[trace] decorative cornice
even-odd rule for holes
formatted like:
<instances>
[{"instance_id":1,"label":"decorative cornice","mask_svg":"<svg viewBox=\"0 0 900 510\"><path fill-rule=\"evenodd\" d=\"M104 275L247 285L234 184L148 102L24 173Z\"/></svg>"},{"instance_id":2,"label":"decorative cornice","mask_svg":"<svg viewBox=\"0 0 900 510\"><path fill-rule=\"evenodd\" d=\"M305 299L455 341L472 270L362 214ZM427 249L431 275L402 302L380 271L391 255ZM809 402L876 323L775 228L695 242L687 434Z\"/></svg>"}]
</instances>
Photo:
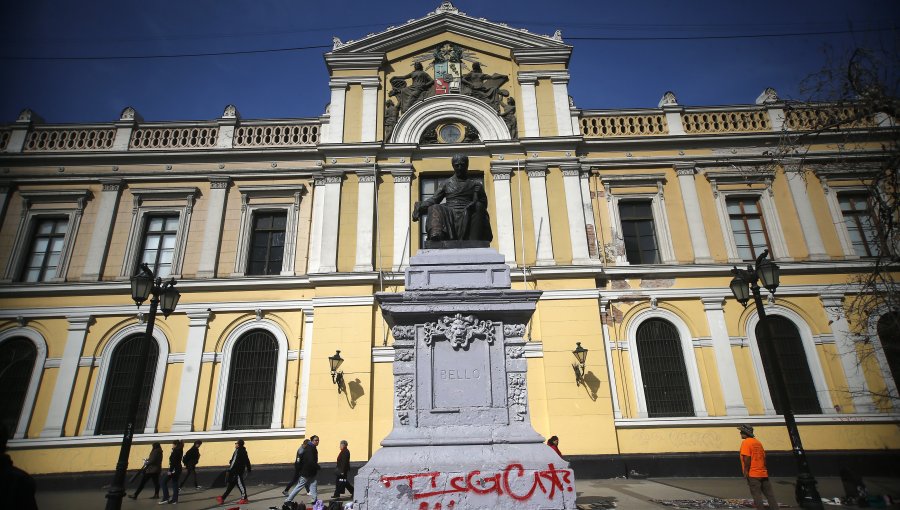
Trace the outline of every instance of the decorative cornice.
<instances>
[{"instance_id":1,"label":"decorative cornice","mask_svg":"<svg viewBox=\"0 0 900 510\"><path fill-rule=\"evenodd\" d=\"M227 189L231 181L230 177L222 176L217 176L213 177L209 177L210 187L212 189Z\"/></svg>"}]
</instances>

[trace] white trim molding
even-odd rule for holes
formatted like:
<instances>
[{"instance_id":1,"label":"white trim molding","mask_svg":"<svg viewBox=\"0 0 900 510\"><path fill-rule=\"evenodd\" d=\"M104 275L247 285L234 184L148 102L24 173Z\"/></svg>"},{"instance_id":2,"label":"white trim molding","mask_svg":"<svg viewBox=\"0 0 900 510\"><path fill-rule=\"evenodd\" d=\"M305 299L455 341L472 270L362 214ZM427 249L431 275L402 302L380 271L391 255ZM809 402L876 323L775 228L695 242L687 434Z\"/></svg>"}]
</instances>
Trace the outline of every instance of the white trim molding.
<instances>
[{"instance_id":1,"label":"white trim molding","mask_svg":"<svg viewBox=\"0 0 900 510\"><path fill-rule=\"evenodd\" d=\"M645 174L643 175L601 175L601 181L605 192L611 225L614 229L613 236L616 242L623 244L622 249L617 251L615 261L617 265L629 265L624 248L624 241L619 210L620 201L649 201L651 204L660 262L664 264L677 264L665 203L664 189L666 182L665 174ZM657 192L630 192L629 188L652 186L657 188Z\"/></svg>"},{"instance_id":2,"label":"white trim molding","mask_svg":"<svg viewBox=\"0 0 900 510\"><path fill-rule=\"evenodd\" d=\"M129 190L133 197L132 218L122 267L119 277L128 279L136 269L144 239L145 217L150 214L178 214L179 220L170 277L179 278L183 267L184 258L194 201L199 189L195 187L183 187L181 188L133 188ZM165 202L165 205L147 205L146 202ZM176 204L183 201L183 205Z\"/></svg>"},{"instance_id":3,"label":"white trim molding","mask_svg":"<svg viewBox=\"0 0 900 510\"><path fill-rule=\"evenodd\" d=\"M631 353L630 358L638 406L638 417L643 418L648 417L646 398L643 391L643 383L638 352L636 342L636 333L640 325L649 319L661 319L669 322L678 330L680 344L685 363L685 368L691 393L694 416L699 417L708 417L694 350L694 342L690 330L685 322L677 314L662 308L649 308L641 311L629 320L626 330L626 336L628 349Z\"/></svg>"},{"instance_id":4,"label":"white trim molding","mask_svg":"<svg viewBox=\"0 0 900 510\"><path fill-rule=\"evenodd\" d=\"M494 140L510 140L511 136L505 123L494 109L482 101L466 95L456 94L443 94L433 96L419 102L414 105L400 117L391 137L390 143L398 143L417 144L425 130L435 122L445 119L457 119L472 125L478 132L483 141Z\"/></svg>"},{"instance_id":5,"label":"white trim molding","mask_svg":"<svg viewBox=\"0 0 900 510\"><path fill-rule=\"evenodd\" d=\"M106 385L113 352L118 345L130 336L146 334L146 328L144 324L137 323L123 328L114 334L103 348L99 359L100 363L87 420L83 434L89 436L95 435L98 420ZM154 328L152 335L158 346L158 353L156 366L144 431L145 434L152 434L156 432L160 408L162 392L164 385L169 352L169 342L164 332L159 328Z\"/></svg>"},{"instance_id":6,"label":"white trim molding","mask_svg":"<svg viewBox=\"0 0 900 510\"><path fill-rule=\"evenodd\" d=\"M16 429L13 433L12 438L21 439L25 437L30 424L37 393L44 370L45 362L47 358L47 343L43 336L37 331L28 327L16 327L0 332L0 346L5 341L19 337L24 338L32 342L36 350L36 354L29 383L24 398Z\"/></svg>"},{"instance_id":7,"label":"white trim molding","mask_svg":"<svg viewBox=\"0 0 900 510\"><path fill-rule=\"evenodd\" d=\"M288 349L288 340L286 335L278 324L268 319L258 319L253 318L242 323L229 332L222 348L222 360L215 403L214 419L210 430L219 431L223 430L224 413L234 346L238 340L251 331L257 329L265 330L273 335L278 345L277 364L273 404L271 429L281 429L284 404L284 398Z\"/></svg>"},{"instance_id":8,"label":"white trim molding","mask_svg":"<svg viewBox=\"0 0 900 510\"><path fill-rule=\"evenodd\" d=\"M285 236L283 257L280 275L285 276L295 276L295 269L296 249L298 236L300 203L307 186L303 184L296 185L243 185L238 187L241 198L241 216L234 270L231 276L238 277L245 276L249 259L250 244L253 233L253 222L255 215L261 212L285 211L286 215ZM250 203L263 198L270 198L281 199L277 202Z\"/></svg>"},{"instance_id":9,"label":"white trim molding","mask_svg":"<svg viewBox=\"0 0 900 510\"><path fill-rule=\"evenodd\" d=\"M823 368L816 349L815 340L808 324L801 316L792 310L780 305L765 305L766 316L778 315L792 322L799 332L809 370L819 403L823 414L836 414L824 374ZM745 333L749 339L752 361L758 384L758 389L764 404L764 412L767 416L776 414L762 362L755 329L759 321L759 315L754 309L747 317L745 325Z\"/></svg>"}]
</instances>

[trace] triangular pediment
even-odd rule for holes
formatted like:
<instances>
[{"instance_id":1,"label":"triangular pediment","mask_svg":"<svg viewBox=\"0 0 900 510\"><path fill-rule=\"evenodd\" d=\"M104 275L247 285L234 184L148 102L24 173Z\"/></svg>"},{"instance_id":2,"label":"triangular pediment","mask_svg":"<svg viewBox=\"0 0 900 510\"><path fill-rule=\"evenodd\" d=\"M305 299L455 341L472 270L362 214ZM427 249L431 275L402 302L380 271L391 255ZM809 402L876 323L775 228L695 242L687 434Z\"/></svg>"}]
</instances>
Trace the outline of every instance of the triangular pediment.
<instances>
[{"instance_id":1,"label":"triangular pediment","mask_svg":"<svg viewBox=\"0 0 900 510\"><path fill-rule=\"evenodd\" d=\"M452 6L451 2L443 2L440 7L421 18L413 19L402 25L388 28L380 33L371 34L359 40L343 42L335 39L333 51L326 54L326 61L332 66L346 60L363 58L367 54L373 56L382 55L414 45L420 41L450 34L508 49L514 59L523 63L539 63L554 62L567 64L573 48L563 42L558 32L552 36L535 34L523 29L516 29L503 24L469 16Z\"/></svg>"}]
</instances>

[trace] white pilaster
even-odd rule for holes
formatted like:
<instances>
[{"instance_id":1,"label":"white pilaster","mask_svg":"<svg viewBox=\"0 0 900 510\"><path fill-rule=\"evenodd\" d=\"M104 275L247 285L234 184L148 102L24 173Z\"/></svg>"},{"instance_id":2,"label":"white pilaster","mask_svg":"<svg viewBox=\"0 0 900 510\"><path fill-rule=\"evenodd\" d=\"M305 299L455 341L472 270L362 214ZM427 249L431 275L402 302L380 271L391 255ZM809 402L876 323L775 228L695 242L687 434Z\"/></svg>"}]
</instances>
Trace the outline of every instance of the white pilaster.
<instances>
[{"instance_id":1,"label":"white pilaster","mask_svg":"<svg viewBox=\"0 0 900 510\"><path fill-rule=\"evenodd\" d=\"M675 104L674 106L663 106L662 109L664 113L668 127L668 135L684 135L685 133L683 126L682 115L684 108Z\"/></svg>"},{"instance_id":2,"label":"white pilaster","mask_svg":"<svg viewBox=\"0 0 900 510\"><path fill-rule=\"evenodd\" d=\"M295 426L299 428L305 427L308 414L310 376L311 372L310 368L312 357L313 336L314 330L314 308L303 308L304 316L304 324L302 344L302 356L301 375L298 389L299 401Z\"/></svg>"},{"instance_id":3,"label":"white pilaster","mask_svg":"<svg viewBox=\"0 0 900 510\"><path fill-rule=\"evenodd\" d=\"M325 210L323 216L321 236L321 251L319 263L319 272L336 272L340 211L342 174L333 174L325 176Z\"/></svg>"},{"instance_id":4,"label":"white pilaster","mask_svg":"<svg viewBox=\"0 0 900 510\"><path fill-rule=\"evenodd\" d=\"M694 163L683 165L677 163L675 167L679 182L693 251L695 263L713 263L710 252L695 182L696 169Z\"/></svg>"},{"instance_id":5,"label":"white pilaster","mask_svg":"<svg viewBox=\"0 0 900 510\"><path fill-rule=\"evenodd\" d=\"M348 84L342 81L332 81L329 85L331 90L330 115L329 128L330 126L330 136L326 143L343 143L344 115L346 95Z\"/></svg>"},{"instance_id":6,"label":"white pilaster","mask_svg":"<svg viewBox=\"0 0 900 510\"><path fill-rule=\"evenodd\" d=\"M580 182L580 166L562 167L564 187L572 253L572 264L590 264L591 262L588 250L584 211Z\"/></svg>"},{"instance_id":7,"label":"white pilaster","mask_svg":"<svg viewBox=\"0 0 900 510\"><path fill-rule=\"evenodd\" d=\"M105 263L113 224L119 201L122 183L120 179L101 180L102 190L96 215L93 225L94 229L89 246L84 268L80 280L85 281L98 281Z\"/></svg>"},{"instance_id":8,"label":"white pilaster","mask_svg":"<svg viewBox=\"0 0 900 510\"><path fill-rule=\"evenodd\" d=\"M408 264L410 248L411 196L411 186L412 170L393 170L392 174L394 182L393 240L392 271L399 271Z\"/></svg>"},{"instance_id":9,"label":"white pilaster","mask_svg":"<svg viewBox=\"0 0 900 510\"><path fill-rule=\"evenodd\" d=\"M568 97L569 97L567 85L569 80L568 74L556 76L558 75L551 76L551 80L557 124L558 136L573 136L571 116Z\"/></svg>"},{"instance_id":10,"label":"white pilaster","mask_svg":"<svg viewBox=\"0 0 900 510\"><path fill-rule=\"evenodd\" d=\"M372 142L376 140L377 126L377 107L379 80L377 78L361 80L362 92L362 117L361 142Z\"/></svg>"},{"instance_id":11,"label":"white pilaster","mask_svg":"<svg viewBox=\"0 0 900 510\"><path fill-rule=\"evenodd\" d=\"M593 206L590 193L590 170L584 171L579 174L579 181L585 226L587 238L587 246L589 255L594 264L600 259L599 234L595 222Z\"/></svg>"},{"instance_id":12,"label":"white pilaster","mask_svg":"<svg viewBox=\"0 0 900 510\"><path fill-rule=\"evenodd\" d=\"M189 326L180 386L172 428L171 432L193 432L193 419L199 385L199 380L208 322L211 314L208 310L201 312L190 312L186 314L189 319Z\"/></svg>"},{"instance_id":13,"label":"white pilaster","mask_svg":"<svg viewBox=\"0 0 900 510\"><path fill-rule=\"evenodd\" d=\"M318 273L320 270L320 258L322 242L322 227L324 219L325 203L325 186L326 182L324 177L317 177L314 181L312 220L309 245L308 273Z\"/></svg>"},{"instance_id":14,"label":"white pilaster","mask_svg":"<svg viewBox=\"0 0 900 510\"><path fill-rule=\"evenodd\" d=\"M748 412L745 406L737 373L724 316L723 306L724 298L701 298L710 331L720 384L725 403L727 416L747 416Z\"/></svg>"},{"instance_id":15,"label":"white pilaster","mask_svg":"<svg viewBox=\"0 0 900 510\"><path fill-rule=\"evenodd\" d=\"M602 321L602 331L604 346L606 357L609 383L614 414L614 418L618 419L622 417L618 396L617 385L613 363L614 355L609 333L609 314L608 309L610 305L610 301L601 299L600 304L600 309Z\"/></svg>"},{"instance_id":16,"label":"white pilaster","mask_svg":"<svg viewBox=\"0 0 900 510\"><path fill-rule=\"evenodd\" d=\"M862 362L858 355L843 305L844 298L843 294L831 294L819 296L828 317L833 336L835 340L835 345L847 383L847 389L854 406L856 413L871 413L876 411L873 401L862 370Z\"/></svg>"},{"instance_id":17,"label":"white pilaster","mask_svg":"<svg viewBox=\"0 0 900 510\"><path fill-rule=\"evenodd\" d=\"M361 271L365 272L373 270L373 240L375 211L374 207L375 179L374 169L364 171L357 171L358 180L357 219L356 250L356 258L354 271Z\"/></svg>"},{"instance_id":18,"label":"white pilaster","mask_svg":"<svg viewBox=\"0 0 900 510\"><path fill-rule=\"evenodd\" d=\"M125 108L121 112L119 121L115 123L116 129L116 133L111 150L117 152L123 152L128 151L130 144L130 140L134 130L138 123L143 121L142 117L138 114L134 108L129 106Z\"/></svg>"},{"instance_id":19,"label":"white pilaster","mask_svg":"<svg viewBox=\"0 0 900 510\"><path fill-rule=\"evenodd\" d=\"M50 405L44 427L41 433L41 437L61 437L64 433L65 421L70 405L79 363L88 329L92 319L90 315L83 316L67 316L68 324L68 330L65 347L58 372Z\"/></svg>"},{"instance_id":20,"label":"white pilaster","mask_svg":"<svg viewBox=\"0 0 900 510\"><path fill-rule=\"evenodd\" d=\"M519 81L522 96L521 100L525 132L525 137L536 137L540 136L535 87L538 78L531 76L519 76Z\"/></svg>"},{"instance_id":21,"label":"white pilaster","mask_svg":"<svg viewBox=\"0 0 900 510\"><path fill-rule=\"evenodd\" d=\"M220 251L220 243L228 188L230 181L230 177L210 177L210 191L207 199L208 205L206 220L197 274L197 278L215 278L217 264Z\"/></svg>"},{"instance_id":22,"label":"white pilaster","mask_svg":"<svg viewBox=\"0 0 900 510\"><path fill-rule=\"evenodd\" d=\"M515 266L516 262L515 255L514 228L510 184L512 170L508 168L492 168L491 172L494 185L494 202L497 225L497 236L500 253L504 255L506 263Z\"/></svg>"},{"instance_id":23,"label":"white pilaster","mask_svg":"<svg viewBox=\"0 0 900 510\"><path fill-rule=\"evenodd\" d=\"M234 135L239 117L237 109L232 105L228 105L225 109L222 117L216 120L219 128L217 137L216 148L225 149L229 149L233 148L234 140Z\"/></svg>"},{"instance_id":24,"label":"white pilaster","mask_svg":"<svg viewBox=\"0 0 900 510\"><path fill-rule=\"evenodd\" d=\"M555 265L552 243L551 231L546 186L546 168L526 168L530 189L533 221L536 243L536 266Z\"/></svg>"},{"instance_id":25,"label":"white pilaster","mask_svg":"<svg viewBox=\"0 0 900 510\"><path fill-rule=\"evenodd\" d=\"M811 260L825 260L829 259L816 221L815 214L812 209L806 187L806 183L798 166L794 165L786 165L784 169L793 201L797 212L800 225L807 245L808 255Z\"/></svg>"}]
</instances>

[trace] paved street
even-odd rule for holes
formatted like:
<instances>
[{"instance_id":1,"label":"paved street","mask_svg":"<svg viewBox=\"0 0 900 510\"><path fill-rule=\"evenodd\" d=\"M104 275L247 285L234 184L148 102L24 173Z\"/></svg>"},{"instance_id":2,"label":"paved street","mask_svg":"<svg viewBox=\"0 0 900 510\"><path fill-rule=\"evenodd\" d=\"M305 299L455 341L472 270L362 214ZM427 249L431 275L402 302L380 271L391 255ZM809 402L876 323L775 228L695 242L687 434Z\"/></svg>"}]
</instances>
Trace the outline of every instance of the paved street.
<instances>
[{"instance_id":1,"label":"paved street","mask_svg":"<svg viewBox=\"0 0 900 510\"><path fill-rule=\"evenodd\" d=\"M576 480L578 503L580 509L612 508L627 510L677 508L656 503L652 500L707 500L712 498L731 499L749 499L749 492L743 478L661 478L650 480L618 479ZM39 507L43 510L70 509L102 509L105 504L105 489L69 491L40 490L38 494ZM188 489L182 493L177 508L194 510L235 507L238 496L236 489L225 506L218 506L214 498L222 492L221 488L200 490ZM261 484L254 485L252 481L247 485L251 503L240 506L241 510L265 510L273 506L280 508L283 497L281 493L283 485ZM885 478L865 478L870 494L890 494L900 497L900 478ZM793 496L793 478L773 478L776 495L781 503L796 507ZM832 498L843 495L839 478L824 477L818 479L822 498ZM124 510L137 510L158 508L158 500L148 499L152 494L152 486L149 492L145 490L138 501L127 499L123 504ZM320 485L320 495L330 496L334 486ZM304 503L310 503L304 492L297 500ZM837 505L826 505L827 509L850 508ZM900 508L896 503L890 508Z\"/></svg>"}]
</instances>

